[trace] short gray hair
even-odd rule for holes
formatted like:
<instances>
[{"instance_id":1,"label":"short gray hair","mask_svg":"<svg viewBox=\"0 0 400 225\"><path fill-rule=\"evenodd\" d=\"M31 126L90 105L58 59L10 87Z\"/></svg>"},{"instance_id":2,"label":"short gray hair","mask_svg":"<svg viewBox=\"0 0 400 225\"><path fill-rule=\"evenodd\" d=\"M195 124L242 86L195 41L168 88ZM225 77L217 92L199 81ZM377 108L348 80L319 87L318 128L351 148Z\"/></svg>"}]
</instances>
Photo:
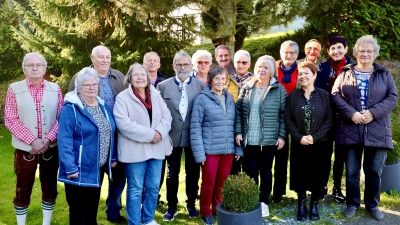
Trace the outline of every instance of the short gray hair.
<instances>
[{"instance_id":1,"label":"short gray hair","mask_svg":"<svg viewBox=\"0 0 400 225\"><path fill-rule=\"evenodd\" d=\"M212 63L212 54L206 50L197 50L192 56L192 62L195 63L197 62L198 58L202 58L203 57L207 58L207 59L210 63L211 65Z\"/></svg>"},{"instance_id":2,"label":"short gray hair","mask_svg":"<svg viewBox=\"0 0 400 225\"><path fill-rule=\"evenodd\" d=\"M97 81L98 84L100 80L100 79L98 74L96 70L90 67L86 67L79 71L74 82L75 84L75 91L78 91L82 85L83 82L88 79L93 79Z\"/></svg>"},{"instance_id":3,"label":"short gray hair","mask_svg":"<svg viewBox=\"0 0 400 225\"><path fill-rule=\"evenodd\" d=\"M103 48L107 49L110 53L111 56L111 52L110 49L104 46L100 45L95 47L92 49L92 51L91 55L96 56L98 52L101 48Z\"/></svg>"},{"instance_id":4,"label":"short gray hair","mask_svg":"<svg viewBox=\"0 0 400 225\"><path fill-rule=\"evenodd\" d=\"M152 80L148 71L143 65L138 63L133 63L135 64L131 65L126 75L124 83L127 87L130 83L131 85L131 82L134 70L139 69L143 69L145 72L147 79L147 87L151 87L149 86L152 85Z\"/></svg>"},{"instance_id":5,"label":"short gray hair","mask_svg":"<svg viewBox=\"0 0 400 225\"><path fill-rule=\"evenodd\" d=\"M380 47L376 39L371 35L365 35L361 37L360 37L356 42L353 48L353 55L356 59L357 52L360 46L361 45L372 44L374 49L375 54L374 55L374 59L376 59L379 55Z\"/></svg>"},{"instance_id":6,"label":"short gray hair","mask_svg":"<svg viewBox=\"0 0 400 225\"><path fill-rule=\"evenodd\" d=\"M47 62L44 57L44 56L38 53L34 52L30 53L27 53L24 57L22 63L22 68L24 71L24 67L27 59L33 56L35 56L39 57L42 61L43 65L44 63L45 69L47 66Z\"/></svg>"},{"instance_id":7,"label":"short gray hair","mask_svg":"<svg viewBox=\"0 0 400 225\"><path fill-rule=\"evenodd\" d=\"M257 69L259 65L264 65L262 64L268 63L270 66L270 77L272 77L276 75L276 67L275 60L272 56L266 55L265 55L258 58L254 68L254 74L256 74L256 69Z\"/></svg>"},{"instance_id":8,"label":"short gray hair","mask_svg":"<svg viewBox=\"0 0 400 225\"><path fill-rule=\"evenodd\" d=\"M286 40L288 41L285 41L281 44L280 51L281 52L285 51L283 50L286 49L288 47L293 47L298 55L299 51L299 45L295 42L291 40Z\"/></svg>"},{"instance_id":9,"label":"short gray hair","mask_svg":"<svg viewBox=\"0 0 400 225\"><path fill-rule=\"evenodd\" d=\"M192 64L192 60L190 55L183 50L182 50L178 52L177 52L174 57L173 60L173 64L175 64L176 60L183 58L187 58L185 57L189 58L190 62L190 64Z\"/></svg>"},{"instance_id":10,"label":"short gray hair","mask_svg":"<svg viewBox=\"0 0 400 225\"><path fill-rule=\"evenodd\" d=\"M228 46L224 45L220 45L216 47L215 50L215 57L217 57L218 53L219 50L222 49L228 50L230 56L230 50Z\"/></svg>"},{"instance_id":11,"label":"short gray hair","mask_svg":"<svg viewBox=\"0 0 400 225\"><path fill-rule=\"evenodd\" d=\"M144 55L143 60L143 65L145 63L147 58L150 54L155 54L158 58L160 64L160 59L159 55L155 52L148 52Z\"/></svg>"},{"instance_id":12,"label":"short gray hair","mask_svg":"<svg viewBox=\"0 0 400 225\"><path fill-rule=\"evenodd\" d=\"M234 56L234 61L237 62L240 57L240 56L244 55L248 57L249 62L251 62L251 57L249 52L245 50L240 50L236 52Z\"/></svg>"}]
</instances>

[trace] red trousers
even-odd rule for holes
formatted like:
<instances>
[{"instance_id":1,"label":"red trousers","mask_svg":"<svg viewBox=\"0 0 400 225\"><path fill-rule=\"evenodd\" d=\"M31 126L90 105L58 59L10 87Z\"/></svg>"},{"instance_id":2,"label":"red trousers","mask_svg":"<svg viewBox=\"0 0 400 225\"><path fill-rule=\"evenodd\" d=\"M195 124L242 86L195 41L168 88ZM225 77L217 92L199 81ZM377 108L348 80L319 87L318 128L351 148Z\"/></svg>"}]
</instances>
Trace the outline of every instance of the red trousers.
<instances>
[{"instance_id":1,"label":"red trousers","mask_svg":"<svg viewBox=\"0 0 400 225\"><path fill-rule=\"evenodd\" d=\"M202 166L202 179L200 195L200 212L201 216L211 216L213 212L216 212L216 208L218 203L222 201L222 190L224 182L228 177L230 173L233 158L233 154L226 155L206 155L206 160ZM212 209L209 207L212 206Z\"/></svg>"}]
</instances>

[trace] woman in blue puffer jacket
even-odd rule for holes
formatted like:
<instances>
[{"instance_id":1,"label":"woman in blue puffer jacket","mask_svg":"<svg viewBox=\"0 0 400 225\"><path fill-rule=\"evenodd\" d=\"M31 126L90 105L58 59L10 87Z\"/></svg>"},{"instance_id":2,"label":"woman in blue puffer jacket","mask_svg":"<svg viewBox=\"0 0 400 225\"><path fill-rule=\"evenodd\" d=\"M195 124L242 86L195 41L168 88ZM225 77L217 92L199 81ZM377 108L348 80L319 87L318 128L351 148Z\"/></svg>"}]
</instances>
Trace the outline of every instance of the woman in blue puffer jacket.
<instances>
[{"instance_id":1,"label":"woman in blue puffer jacket","mask_svg":"<svg viewBox=\"0 0 400 225\"><path fill-rule=\"evenodd\" d=\"M201 93L194 102L193 107L190 130L191 144L194 157L197 163L202 163L202 180L200 196L200 213L205 224L214 224L212 214L216 212L217 204L222 201L222 191L223 183L229 175L231 168L234 155L238 160L243 154L242 148L234 144L235 106L233 97L224 87L228 78L228 73L224 68L217 66L210 69L207 78L209 85L205 87Z\"/></svg>"}]
</instances>

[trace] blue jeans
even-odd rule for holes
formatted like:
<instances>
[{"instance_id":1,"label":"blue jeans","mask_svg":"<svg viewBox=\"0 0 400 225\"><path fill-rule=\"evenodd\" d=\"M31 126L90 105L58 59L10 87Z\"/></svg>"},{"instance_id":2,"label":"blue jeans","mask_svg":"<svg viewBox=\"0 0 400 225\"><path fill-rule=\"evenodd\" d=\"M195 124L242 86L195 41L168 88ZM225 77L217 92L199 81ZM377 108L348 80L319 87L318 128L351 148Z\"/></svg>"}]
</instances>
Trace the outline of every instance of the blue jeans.
<instances>
[{"instance_id":1,"label":"blue jeans","mask_svg":"<svg viewBox=\"0 0 400 225\"><path fill-rule=\"evenodd\" d=\"M108 190L108 195L106 201L107 211L106 209L107 219L112 219L116 218L121 215L120 214L120 210L122 209L121 196L125 186L126 180L125 172L123 163L119 162L118 162L117 166L113 168L112 169L112 176L113 180L109 181ZM108 169L106 173L108 174Z\"/></svg>"},{"instance_id":2,"label":"blue jeans","mask_svg":"<svg viewBox=\"0 0 400 225\"><path fill-rule=\"evenodd\" d=\"M346 169L346 202L347 206L352 206L356 208L360 208L360 174L362 155L364 151L363 167L365 175L365 184L364 201L366 209L370 211L378 207L380 200L380 190L381 176L385 159L386 161L387 150L375 148L366 147L359 145L349 145L345 147L346 149L346 155L345 159Z\"/></svg>"},{"instance_id":3,"label":"blue jeans","mask_svg":"<svg viewBox=\"0 0 400 225\"><path fill-rule=\"evenodd\" d=\"M128 225L141 225L140 221L145 224L149 223L154 220L154 218L157 202L159 190L160 178L161 174L162 160L150 159L143 162L133 163L124 163L127 180L127 187L126 208L128 219ZM142 198L143 188L145 188L144 198L142 203Z\"/></svg>"}]
</instances>

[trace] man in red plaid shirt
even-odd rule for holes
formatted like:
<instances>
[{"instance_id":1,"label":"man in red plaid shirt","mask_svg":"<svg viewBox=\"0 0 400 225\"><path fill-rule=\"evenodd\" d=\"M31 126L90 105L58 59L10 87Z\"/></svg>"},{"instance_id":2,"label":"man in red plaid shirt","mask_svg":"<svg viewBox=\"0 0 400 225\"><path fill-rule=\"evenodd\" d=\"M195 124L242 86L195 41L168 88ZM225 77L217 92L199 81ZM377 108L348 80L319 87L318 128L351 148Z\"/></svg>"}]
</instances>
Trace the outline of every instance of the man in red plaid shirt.
<instances>
[{"instance_id":1,"label":"man in red plaid shirt","mask_svg":"<svg viewBox=\"0 0 400 225\"><path fill-rule=\"evenodd\" d=\"M60 87L56 84L43 79L47 67L47 63L44 57L37 53L27 53L23 59L22 66L26 79L18 82L12 83L9 87L7 92L4 118L6 126L12 134L12 144L15 149L15 154L14 167L17 178L16 191L16 195L13 202L15 208L18 225L23 225L25 222L35 177L37 166L39 163L39 178L41 183L42 193L43 225L50 225L50 223L57 195L58 152L56 140L58 129L58 118L63 102L62 93Z\"/></svg>"}]
</instances>

